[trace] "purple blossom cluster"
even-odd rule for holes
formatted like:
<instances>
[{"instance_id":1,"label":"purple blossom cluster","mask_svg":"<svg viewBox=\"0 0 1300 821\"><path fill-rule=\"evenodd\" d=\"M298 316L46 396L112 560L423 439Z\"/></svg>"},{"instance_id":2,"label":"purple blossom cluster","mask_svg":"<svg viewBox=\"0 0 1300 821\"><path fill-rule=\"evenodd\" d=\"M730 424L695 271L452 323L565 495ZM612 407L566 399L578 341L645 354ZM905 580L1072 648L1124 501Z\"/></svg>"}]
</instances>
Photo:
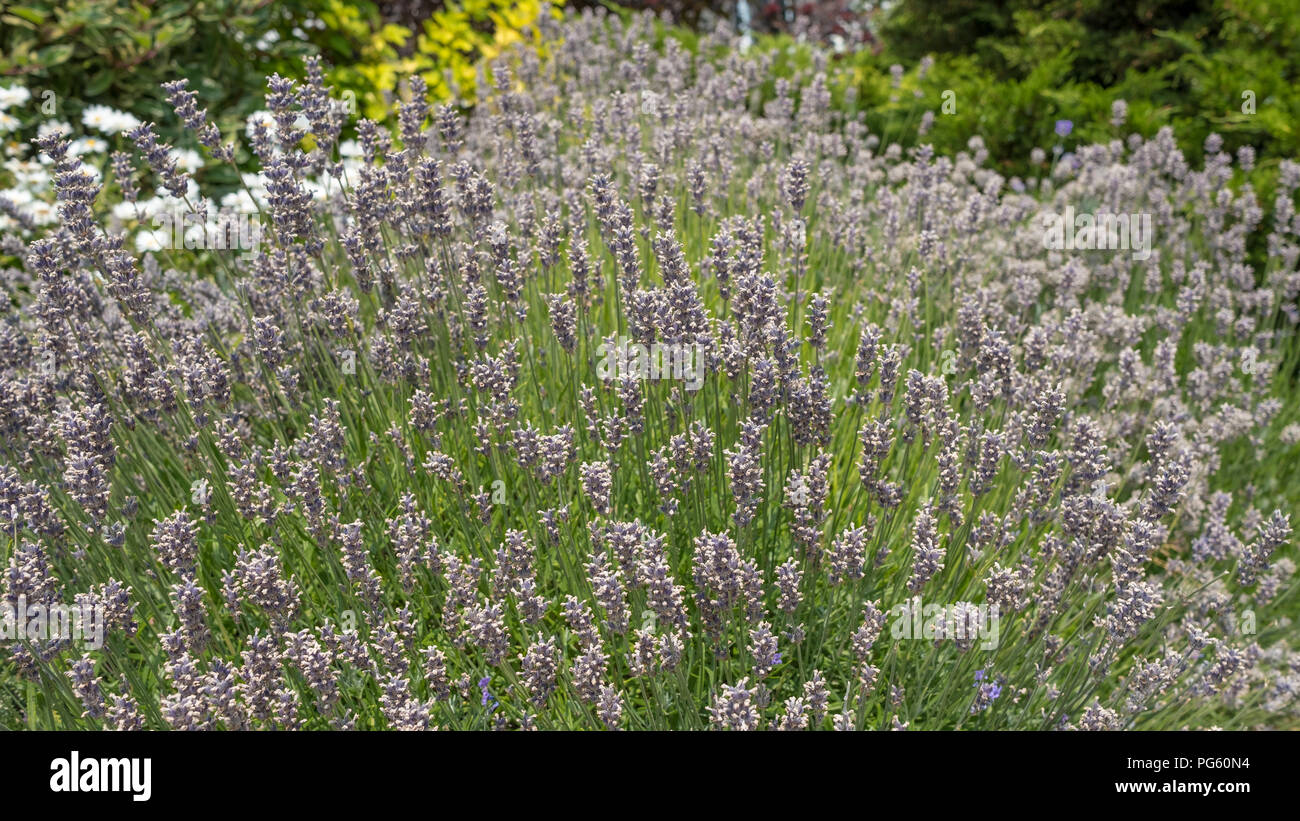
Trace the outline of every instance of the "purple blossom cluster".
<instances>
[{"instance_id":1,"label":"purple blossom cluster","mask_svg":"<svg viewBox=\"0 0 1300 821\"><path fill-rule=\"evenodd\" d=\"M882 141L859 117L830 107L834 71L825 52L763 99L775 57L741 53L723 28L691 52L670 37L656 50L652 18L588 12L538 20L541 47L519 46L482 70L475 108L431 104L418 77L408 82L391 123L359 121L359 162L339 162L341 119L315 63L302 82L274 76L249 148L261 159L267 247L202 268L162 251L135 256L95 214L99 184L71 170L57 135L41 144L57 171L58 229L22 245L23 266L0 271L8 299L0 334L0 591L6 604L88 600L106 608L109 640L89 655L54 640L6 642L0 669L31 681L66 722L113 729L532 728L906 729L961 726L1103 729L1269 723L1297 713L1300 658L1285 638L1259 643L1253 626L1294 582L1289 517L1227 462L1277 446L1278 365L1300 319L1300 222L1294 207L1300 164L1281 164L1271 225L1249 187L1233 187L1234 157L1216 150L1193 169L1168 133L1082 146L1043 180L1008 180L991 165L978 135L954 158ZM1153 217L1151 256L1044 248L1041 215L1070 206ZM910 597L996 606L1003 643L898 640L887 614ZM597 346L611 337L703 349L703 383L597 376ZM178 115L219 162L233 154L183 81L164 87ZM149 123L133 131L140 164L180 197L188 185ZM1248 244L1262 236L1269 262L1262 271L1248 263ZM136 165L114 162L122 192L138 186ZM335 196L312 196L324 177Z\"/></svg>"}]
</instances>

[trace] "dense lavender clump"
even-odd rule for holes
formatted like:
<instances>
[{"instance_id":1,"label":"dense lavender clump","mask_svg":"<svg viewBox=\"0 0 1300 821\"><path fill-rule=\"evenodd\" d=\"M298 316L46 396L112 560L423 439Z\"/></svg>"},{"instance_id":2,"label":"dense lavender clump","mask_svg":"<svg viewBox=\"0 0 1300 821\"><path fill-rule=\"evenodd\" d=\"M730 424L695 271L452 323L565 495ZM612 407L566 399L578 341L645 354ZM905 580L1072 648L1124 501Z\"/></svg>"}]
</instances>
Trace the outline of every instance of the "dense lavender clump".
<instances>
[{"instance_id":1,"label":"dense lavender clump","mask_svg":"<svg viewBox=\"0 0 1300 821\"><path fill-rule=\"evenodd\" d=\"M1290 520L1264 488L1233 481L1224 460L1272 444L1279 362L1300 318L1300 223L1293 218L1300 166L1283 162L1270 226L1249 187L1232 188L1233 157L1213 151L1199 170L1186 163L1168 131L1079 147L1041 180L1007 180L991 166L979 136L954 158L883 141L855 117L834 109L823 55L759 106L772 55L743 55L721 29L692 54L670 37L654 50L652 19L589 12L539 20L544 50L519 46L483 70L475 108L431 107L423 83L412 79L390 123L355 122L358 142L340 141L343 114L311 63L306 83L270 77L265 117L243 134L264 169L242 195L265 215L258 254L167 249L133 255L95 210L100 183L78 171L57 134L41 143L56 168L61 220L43 239L15 229L26 267L3 272L7 311L0 333L0 506L3 603L85 602L105 611L102 647L51 637L5 644L0 673L33 681L45 715L64 727L143 728L1084 729L1278 726L1296 720L1299 659L1277 602L1295 581ZM1150 254L1048 247L1042 218L1069 208L1151 217ZM140 157L114 156L121 194L134 202L144 168L169 195L208 207L147 123L130 133ZM217 162L234 155L183 81L165 85L167 100ZM921 603L946 608L936 630L917 629ZM1246 245L1262 235L1268 265L1251 267Z\"/></svg>"}]
</instances>

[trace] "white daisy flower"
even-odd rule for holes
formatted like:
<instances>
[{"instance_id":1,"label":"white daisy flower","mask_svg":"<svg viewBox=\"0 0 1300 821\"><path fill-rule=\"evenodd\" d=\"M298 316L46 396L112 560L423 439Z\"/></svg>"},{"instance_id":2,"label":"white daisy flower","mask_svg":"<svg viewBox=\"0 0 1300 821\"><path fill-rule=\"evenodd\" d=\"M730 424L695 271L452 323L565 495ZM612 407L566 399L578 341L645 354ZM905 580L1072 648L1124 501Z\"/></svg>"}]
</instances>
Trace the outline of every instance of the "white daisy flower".
<instances>
[{"instance_id":1,"label":"white daisy flower","mask_svg":"<svg viewBox=\"0 0 1300 821\"><path fill-rule=\"evenodd\" d=\"M309 193L314 201L319 202L324 202L328 196L328 191L327 187L317 180L307 179L302 182L303 188Z\"/></svg>"},{"instance_id":2,"label":"white daisy flower","mask_svg":"<svg viewBox=\"0 0 1300 821\"><path fill-rule=\"evenodd\" d=\"M18 206L23 206L29 203L33 200L33 195L29 190L22 188L12 188L6 190L0 191L0 198L6 199Z\"/></svg>"},{"instance_id":3,"label":"white daisy flower","mask_svg":"<svg viewBox=\"0 0 1300 821\"><path fill-rule=\"evenodd\" d=\"M98 183L102 178L102 174L99 169L83 162L78 169L79 173L88 178L93 182Z\"/></svg>"},{"instance_id":4,"label":"white daisy flower","mask_svg":"<svg viewBox=\"0 0 1300 821\"><path fill-rule=\"evenodd\" d=\"M83 125L109 135L117 134L133 129L139 125L140 121L128 113L120 111L104 105L90 105L83 110L82 119Z\"/></svg>"},{"instance_id":5,"label":"white daisy flower","mask_svg":"<svg viewBox=\"0 0 1300 821\"><path fill-rule=\"evenodd\" d=\"M203 159L199 152L189 149L177 149L170 152L171 156L176 162L178 167L187 172L193 172L203 167Z\"/></svg>"},{"instance_id":6,"label":"white daisy flower","mask_svg":"<svg viewBox=\"0 0 1300 821\"><path fill-rule=\"evenodd\" d=\"M74 156L79 156L87 154L102 154L108 150L108 145L106 141L100 138L92 136L86 136L73 141L70 145L69 151Z\"/></svg>"},{"instance_id":7,"label":"white daisy flower","mask_svg":"<svg viewBox=\"0 0 1300 821\"><path fill-rule=\"evenodd\" d=\"M137 219L137 207L136 203L123 201L116 204L110 209L112 216L121 221L132 221Z\"/></svg>"},{"instance_id":8,"label":"white daisy flower","mask_svg":"<svg viewBox=\"0 0 1300 821\"><path fill-rule=\"evenodd\" d=\"M41 200L34 200L29 204L25 210L32 218L36 225L41 226L49 225L57 222L58 218L57 210L53 204L45 202Z\"/></svg>"},{"instance_id":9,"label":"white daisy flower","mask_svg":"<svg viewBox=\"0 0 1300 821\"><path fill-rule=\"evenodd\" d=\"M252 214L257 213L258 209L257 204L252 195L246 190L240 190L226 195L222 197L221 202L222 208L242 214Z\"/></svg>"},{"instance_id":10,"label":"white daisy flower","mask_svg":"<svg viewBox=\"0 0 1300 821\"><path fill-rule=\"evenodd\" d=\"M37 132L38 137L44 137L53 134L59 134L65 136L71 135L72 129L71 125L63 121L52 120L41 123L38 127Z\"/></svg>"},{"instance_id":11,"label":"white daisy flower","mask_svg":"<svg viewBox=\"0 0 1300 821\"><path fill-rule=\"evenodd\" d=\"M129 113L125 112L115 112L113 123L119 133L123 133L131 131L141 125L141 121L137 118Z\"/></svg>"},{"instance_id":12,"label":"white daisy flower","mask_svg":"<svg viewBox=\"0 0 1300 821\"><path fill-rule=\"evenodd\" d=\"M254 127L256 123L261 122L265 124L268 132L274 137L276 128L274 118L270 111L264 110L260 110L252 113L248 116L246 123L246 134L251 138L254 133Z\"/></svg>"},{"instance_id":13,"label":"white daisy flower","mask_svg":"<svg viewBox=\"0 0 1300 821\"><path fill-rule=\"evenodd\" d=\"M110 130L113 119L114 111L107 106L99 105L91 105L84 109L82 115L82 124L90 128L107 133L114 133Z\"/></svg>"},{"instance_id":14,"label":"white daisy flower","mask_svg":"<svg viewBox=\"0 0 1300 821\"><path fill-rule=\"evenodd\" d=\"M273 114L266 110L260 110L249 115L246 122L246 134L251 139L254 133L254 126L259 121L265 123L268 134L273 140L278 139L278 129ZM311 130L310 122L303 113L299 113L294 122L294 129L305 133Z\"/></svg>"},{"instance_id":15,"label":"white daisy flower","mask_svg":"<svg viewBox=\"0 0 1300 821\"><path fill-rule=\"evenodd\" d=\"M153 230L142 230L135 236L135 246L138 252L143 253L163 250L169 246L172 240L170 231L164 228Z\"/></svg>"},{"instance_id":16,"label":"white daisy flower","mask_svg":"<svg viewBox=\"0 0 1300 821\"><path fill-rule=\"evenodd\" d=\"M139 214L140 221L147 221L164 212L168 206L161 198L156 196L145 199L139 200L136 204Z\"/></svg>"},{"instance_id":17,"label":"white daisy flower","mask_svg":"<svg viewBox=\"0 0 1300 821\"><path fill-rule=\"evenodd\" d=\"M30 99L31 95L29 91L25 87L19 86L6 87L0 87L0 112L14 106L20 106L26 103Z\"/></svg>"},{"instance_id":18,"label":"white daisy flower","mask_svg":"<svg viewBox=\"0 0 1300 821\"><path fill-rule=\"evenodd\" d=\"M38 162L10 159L5 162L3 167L12 174L16 183L34 189L43 189L51 182L52 177L49 171Z\"/></svg>"}]
</instances>

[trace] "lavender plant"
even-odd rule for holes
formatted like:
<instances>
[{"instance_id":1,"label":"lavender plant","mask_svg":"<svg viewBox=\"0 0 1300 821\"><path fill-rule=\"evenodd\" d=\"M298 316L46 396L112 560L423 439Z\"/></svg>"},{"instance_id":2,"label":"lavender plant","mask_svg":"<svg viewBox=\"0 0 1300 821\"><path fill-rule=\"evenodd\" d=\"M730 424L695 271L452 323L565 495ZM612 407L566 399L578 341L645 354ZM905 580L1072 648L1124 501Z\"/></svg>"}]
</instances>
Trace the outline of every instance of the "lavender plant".
<instances>
[{"instance_id":1,"label":"lavender plant","mask_svg":"<svg viewBox=\"0 0 1300 821\"><path fill-rule=\"evenodd\" d=\"M829 105L826 55L760 105L770 56L744 56L721 28L691 54L671 39L654 49L653 19L589 12L539 20L545 54L521 45L482 70L475 108L431 107L413 81L390 123L360 121L354 152L337 142L343 114L315 71L305 83L269 78L267 112L244 134L263 169L241 195L262 217L259 249L199 251L216 266L199 274L185 248L133 249L101 219L99 181L83 173L57 133L39 144L54 169L59 224L41 238L6 236L25 266L6 271L0 400L0 588L9 613L76 603L103 640L25 625L5 639L1 689L19 726L50 729L1148 729L1294 726L1297 712L1292 528L1276 497L1226 460L1278 446L1275 432L1293 417L1300 165L1283 162L1271 225L1249 189L1230 186L1235 159L1209 145L1204 168L1189 167L1169 133L1078 147L1041 180L1008 180L995 171L978 135L954 158L887 143ZM131 132L140 156L113 161L121 191L151 179L200 215L210 208L147 122ZM1130 248L1098 250L1098 231L1059 248L1044 226L1068 208L1092 215L1135 215ZM169 87L179 115L219 163L231 150L178 84ZM1263 234L1268 266L1248 265L1246 244Z\"/></svg>"}]
</instances>

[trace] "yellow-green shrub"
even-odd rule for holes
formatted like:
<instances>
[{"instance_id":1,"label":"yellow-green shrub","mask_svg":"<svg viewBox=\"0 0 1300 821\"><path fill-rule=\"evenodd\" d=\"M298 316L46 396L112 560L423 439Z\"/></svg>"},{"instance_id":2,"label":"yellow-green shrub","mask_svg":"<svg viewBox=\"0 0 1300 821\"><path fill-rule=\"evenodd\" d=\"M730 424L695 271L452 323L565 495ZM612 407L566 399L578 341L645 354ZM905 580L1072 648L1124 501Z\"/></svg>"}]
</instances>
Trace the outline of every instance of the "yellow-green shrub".
<instances>
[{"instance_id":1,"label":"yellow-green shrub","mask_svg":"<svg viewBox=\"0 0 1300 821\"><path fill-rule=\"evenodd\" d=\"M503 48L528 36L537 42L537 32L531 28L541 13L558 14L558 3L541 0L464 0L448 4L424 22L420 31L384 21L375 5L326 0L317 13L327 26L319 43L336 64L329 78L334 84L356 94L361 115L381 119L388 109L387 101L402 80L418 73L427 83L434 99L451 99L457 92L466 99L473 99L477 65L498 55Z\"/></svg>"}]
</instances>

